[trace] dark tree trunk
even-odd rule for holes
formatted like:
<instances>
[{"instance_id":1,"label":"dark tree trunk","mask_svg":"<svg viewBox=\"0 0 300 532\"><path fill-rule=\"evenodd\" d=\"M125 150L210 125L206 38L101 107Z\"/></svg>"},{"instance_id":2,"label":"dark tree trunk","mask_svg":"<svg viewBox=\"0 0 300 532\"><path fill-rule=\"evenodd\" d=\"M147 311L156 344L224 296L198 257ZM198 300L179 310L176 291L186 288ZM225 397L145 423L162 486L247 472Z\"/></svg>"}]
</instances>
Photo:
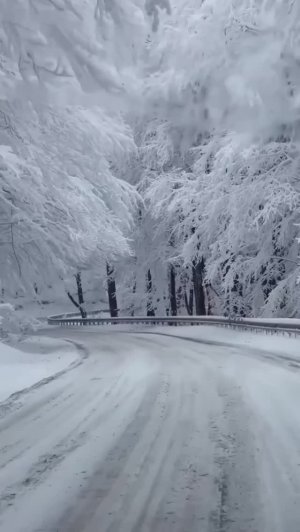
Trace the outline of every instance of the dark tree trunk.
<instances>
[{"instance_id":1,"label":"dark tree trunk","mask_svg":"<svg viewBox=\"0 0 300 532\"><path fill-rule=\"evenodd\" d=\"M192 287L189 291L189 299L186 292L185 292L184 296L185 304L187 311L188 315L191 316L193 315L193 305L194 293Z\"/></svg>"},{"instance_id":2,"label":"dark tree trunk","mask_svg":"<svg viewBox=\"0 0 300 532\"><path fill-rule=\"evenodd\" d=\"M133 304L131 306L131 316L134 317L135 312L134 307L135 309L134 301ZM136 281L134 281L132 292L134 296L136 293Z\"/></svg>"},{"instance_id":3,"label":"dark tree trunk","mask_svg":"<svg viewBox=\"0 0 300 532\"><path fill-rule=\"evenodd\" d=\"M79 271L75 276L76 283L77 287L77 291L78 301L75 300L75 299L70 292L67 292L68 297L75 306L80 312L81 316L83 319L87 318L87 313L84 307L84 301L82 285L81 274Z\"/></svg>"},{"instance_id":4,"label":"dark tree trunk","mask_svg":"<svg viewBox=\"0 0 300 532\"><path fill-rule=\"evenodd\" d=\"M114 275L114 270L112 266L111 267L108 263L106 264L107 276L108 298L109 302L110 314L112 318L114 318L118 317L118 309L117 302L116 289L116 285Z\"/></svg>"},{"instance_id":5,"label":"dark tree trunk","mask_svg":"<svg viewBox=\"0 0 300 532\"><path fill-rule=\"evenodd\" d=\"M70 292L67 292L67 294L69 298L71 301L80 312L81 316L83 319L87 318L87 313L83 306L79 304L71 294Z\"/></svg>"},{"instance_id":6,"label":"dark tree trunk","mask_svg":"<svg viewBox=\"0 0 300 532\"><path fill-rule=\"evenodd\" d=\"M207 315L211 316L212 314L213 316L212 305L212 299L210 291L210 285L208 282L205 286L206 290L207 309Z\"/></svg>"},{"instance_id":7,"label":"dark tree trunk","mask_svg":"<svg viewBox=\"0 0 300 532\"><path fill-rule=\"evenodd\" d=\"M194 312L194 292L192 288L191 288L189 292L189 306L191 314L192 316Z\"/></svg>"},{"instance_id":8,"label":"dark tree trunk","mask_svg":"<svg viewBox=\"0 0 300 532\"><path fill-rule=\"evenodd\" d=\"M82 286L81 274L79 271L75 276L77 286L78 302L81 305L85 304L84 303L83 291Z\"/></svg>"},{"instance_id":9,"label":"dark tree trunk","mask_svg":"<svg viewBox=\"0 0 300 532\"><path fill-rule=\"evenodd\" d=\"M237 294L237 298L234 298L234 303L232 309L234 316L237 316L246 317L246 314L244 308L242 307L243 297L243 287L239 279L239 275L237 273L236 275L233 282L233 286L231 291L234 295Z\"/></svg>"},{"instance_id":10,"label":"dark tree trunk","mask_svg":"<svg viewBox=\"0 0 300 532\"><path fill-rule=\"evenodd\" d=\"M176 291L177 310L181 308L184 301L184 292L183 287L180 283L179 285ZM180 282L180 280L178 281Z\"/></svg>"},{"instance_id":11,"label":"dark tree trunk","mask_svg":"<svg viewBox=\"0 0 300 532\"><path fill-rule=\"evenodd\" d=\"M195 300L195 307L196 315L206 315L205 298L205 293L203 283L204 264L204 260L202 257L202 261L194 262L192 270L193 274L193 281Z\"/></svg>"},{"instance_id":12,"label":"dark tree trunk","mask_svg":"<svg viewBox=\"0 0 300 532\"><path fill-rule=\"evenodd\" d=\"M175 269L173 265L171 265L170 268L169 292L170 296L170 302L171 316L177 316L177 308L176 287L176 274Z\"/></svg>"},{"instance_id":13,"label":"dark tree trunk","mask_svg":"<svg viewBox=\"0 0 300 532\"><path fill-rule=\"evenodd\" d=\"M150 269L149 269L147 273L147 277L146 286L148 298L147 301L147 316L155 316L155 312L153 307L152 296L152 277Z\"/></svg>"}]
</instances>

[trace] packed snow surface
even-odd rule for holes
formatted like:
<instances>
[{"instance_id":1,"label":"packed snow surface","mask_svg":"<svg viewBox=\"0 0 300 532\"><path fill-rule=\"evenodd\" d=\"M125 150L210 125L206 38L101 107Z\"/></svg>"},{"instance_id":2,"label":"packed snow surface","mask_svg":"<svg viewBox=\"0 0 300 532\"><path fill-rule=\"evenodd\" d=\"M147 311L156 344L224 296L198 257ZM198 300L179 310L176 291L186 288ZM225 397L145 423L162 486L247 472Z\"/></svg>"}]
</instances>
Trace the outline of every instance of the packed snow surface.
<instances>
[{"instance_id":1,"label":"packed snow surface","mask_svg":"<svg viewBox=\"0 0 300 532\"><path fill-rule=\"evenodd\" d=\"M38 386L3 403L0 408L0 532L6 532L252 532L300 532L300 414L300 343L298 339L235 331L212 327L172 327L127 329L113 326L104 328L54 329L44 333L58 342L68 338L76 345L81 357L67 370Z\"/></svg>"},{"instance_id":2,"label":"packed snow surface","mask_svg":"<svg viewBox=\"0 0 300 532\"><path fill-rule=\"evenodd\" d=\"M41 380L46 379L65 369L78 359L78 354L75 346L62 341L44 337L35 337L23 341L17 344L17 349L0 342L0 401L2 401L11 395L35 384Z\"/></svg>"}]
</instances>

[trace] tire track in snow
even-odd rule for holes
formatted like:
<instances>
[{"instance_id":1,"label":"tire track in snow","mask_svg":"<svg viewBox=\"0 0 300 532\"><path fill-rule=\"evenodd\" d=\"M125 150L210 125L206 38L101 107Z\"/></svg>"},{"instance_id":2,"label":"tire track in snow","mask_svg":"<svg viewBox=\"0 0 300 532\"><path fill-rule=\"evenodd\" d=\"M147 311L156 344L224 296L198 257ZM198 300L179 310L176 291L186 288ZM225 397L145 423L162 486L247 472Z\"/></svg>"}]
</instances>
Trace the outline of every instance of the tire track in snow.
<instances>
[{"instance_id":1,"label":"tire track in snow","mask_svg":"<svg viewBox=\"0 0 300 532\"><path fill-rule=\"evenodd\" d=\"M83 344L67 339L62 339L65 341L73 345L76 349L80 356L79 356L78 360L74 361L65 368L37 382L31 386L18 391L12 394L4 401L0 403L0 420L9 414L14 410L22 409L23 403L21 399L52 382L55 381L67 373L77 368L83 364L84 360L88 358L89 352L87 348Z\"/></svg>"},{"instance_id":2,"label":"tire track in snow","mask_svg":"<svg viewBox=\"0 0 300 532\"><path fill-rule=\"evenodd\" d=\"M66 515L58 526L63 528L64 532L83 532L87 514L90 520L105 499L111 497L115 487L119 488L119 478L139 442L140 436L147 426L159 392L160 383L155 381L150 384L149 388L145 390L144 396L137 408L133 418L126 427L118 439L115 445L107 454L105 461L97 471L91 484L87 486L86 492L82 493L81 502L75 516L69 522L69 515ZM107 507L103 509L101 520L103 531L106 530L104 520L113 521L113 515ZM119 504L126 495L126 494L120 494Z\"/></svg>"},{"instance_id":3,"label":"tire track in snow","mask_svg":"<svg viewBox=\"0 0 300 532\"><path fill-rule=\"evenodd\" d=\"M42 420L45 413L45 433L36 447L27 450L19 464L18 458L8 465L7 472L16 475L17 498L4 489L3 512L0 516L0 531L22 532L175 532L299 532L300 514L297 502L300 485L297 467L299 454L299 419L296 399L300 397L297 372L286 371L286 367L267 359L256 350L256 357L246 349L240 354L227 346L183 341L171 335L164 339L158 335L154 342L136 333L119 335L104 332L91 334L77 332L76 336L86 340L87 345L97 349L94 356L76 372L72 372L28 397L28 416L22 425L22 410L11 414L5 421L15 420L15 450L22 450L19 433L21 429L28 446L33 439L32 428L42 427ZM59 389L63 381L73 386L60 392L62 401L53 399L52 406L46 404L44 393ZM109 377L124 374L112 393L104 400L105 390L113 384ZM2 435L11 440L13 426L8 423ZM51 432L55 429L56 419L63 427L50 442ZM35 482L21 486L29 470ZM100 348L107 343L112 347L109 356ZM78 417L71 417L72 407L78 408ZM285 401L279 394L283 384ZM272 442L269 442L270 426L272 430ZM39 401L44 404L39 412ZM20 464L25 466L21 473Z\"/></svg>"},{"instance_id":4,"label":"tire track in snow","mask_svg":"<svg viewBox=\"0 0 300 532\"><path fill-rule=\"evenodd\" d=\"M82 399L80 420L77 424L72 422L66 425L63 439L51 445L51 438L44 439L42 443L38 442L34 443L35 435L39 433L33 430L31 439L26 445L26 440L17 442L22 444L17 453L7 456L8 451L12 451L11 447L7 449L4 463L0 465L4 469L14 462L19 477L22 470L22 464L25 460L25 466L22 477L19 481L9 485L5 492L0 494L0 512L5 507L5 503L23 495L26 490L31 489L44 481L48 474L65 460L67 456L85 443L94 427L104 422L119 405L121 401L126 401L133 392L131 388L126 390L126 380L119 377L111 381L110 387L95 395L91 389L89 399L83 395ZM46 423L49 428L58 422L57 414L50 419L41 414L42 424ZM60 410L62 421L69 412L63 406ZM72 395L73 401L69 406L70 412L77 406L74 402L74 395ZM36 456L36 446L39 450L38 458L32 463L31 456ZM16 465L16 461L20 461L20 470ZM23 424L30 423L30 416ZM26 462L32 465L26 470ZM55 407L61 407L61 401ZM11 474L8 468L8 479ZM97 408L101 401L101 409Z\"/></svg>"},{"instance_id":5,"label":"tire track in snow","mask_svg":"<svg viewBox=\"0 0 300 532\"><path fill-rule=\"evenodd\" d=\"M213 419L210 424L211 438L216 446L215 460L218 470L218 475L215 480L219 500L218 509L211 514L211 532L262 532L261 525L263 518L261 511L258 475L255 459L255 446L254 439L248 428L249 421L251 414L243 403L243 398L237 385L225 379L219 383L218 392L224 405L222 419Z\"/></svg>"}]
</instances>

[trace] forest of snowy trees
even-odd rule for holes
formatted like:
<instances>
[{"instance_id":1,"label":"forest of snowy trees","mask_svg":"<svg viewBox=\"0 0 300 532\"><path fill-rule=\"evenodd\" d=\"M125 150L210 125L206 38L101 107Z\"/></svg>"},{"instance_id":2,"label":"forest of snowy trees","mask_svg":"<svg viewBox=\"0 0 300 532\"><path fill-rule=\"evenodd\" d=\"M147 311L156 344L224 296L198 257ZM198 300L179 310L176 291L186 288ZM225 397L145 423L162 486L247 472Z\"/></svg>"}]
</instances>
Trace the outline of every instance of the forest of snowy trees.
<instances>
[{"instance_id":1,"label":"forest of snowy trees","mask_svg":"<svg viewBox=\"0 0 300 532\"><path fill-rule=\"evenodd\" d=\"M18 294L42 298L45 289L62 292L85 314L84 295L87 287L103 286L107 292L112 314L143 315L212 314L230 316L300 317L299 255L300 217L300 2L291 0L0 0L0 262L1 302L14 302Z\"/></svg>"}]
</instances>

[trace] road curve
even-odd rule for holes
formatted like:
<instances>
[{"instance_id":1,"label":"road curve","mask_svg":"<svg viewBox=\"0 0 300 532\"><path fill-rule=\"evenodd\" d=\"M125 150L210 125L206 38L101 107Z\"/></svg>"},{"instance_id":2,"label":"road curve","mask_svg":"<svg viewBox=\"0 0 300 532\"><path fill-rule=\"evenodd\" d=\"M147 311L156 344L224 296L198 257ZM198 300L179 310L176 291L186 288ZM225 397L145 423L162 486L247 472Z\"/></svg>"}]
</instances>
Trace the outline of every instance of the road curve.
<instances>
[{"instance_id":1,"label":"road curve","mask_svg":"<svg viewBox=\"0 0 300 532\"><path fill-rule=\"evenodd\" d=\"M300 532L300 369L298 363L268 353L222 344L219 329L217 342L197 341L160 334L90 330L69 331L59 330L51 334L63 336L82 346L90 354L80 365L24 395L19 394L8 409L0 406L0 532Z\"/></svg>"}]
</instances>

